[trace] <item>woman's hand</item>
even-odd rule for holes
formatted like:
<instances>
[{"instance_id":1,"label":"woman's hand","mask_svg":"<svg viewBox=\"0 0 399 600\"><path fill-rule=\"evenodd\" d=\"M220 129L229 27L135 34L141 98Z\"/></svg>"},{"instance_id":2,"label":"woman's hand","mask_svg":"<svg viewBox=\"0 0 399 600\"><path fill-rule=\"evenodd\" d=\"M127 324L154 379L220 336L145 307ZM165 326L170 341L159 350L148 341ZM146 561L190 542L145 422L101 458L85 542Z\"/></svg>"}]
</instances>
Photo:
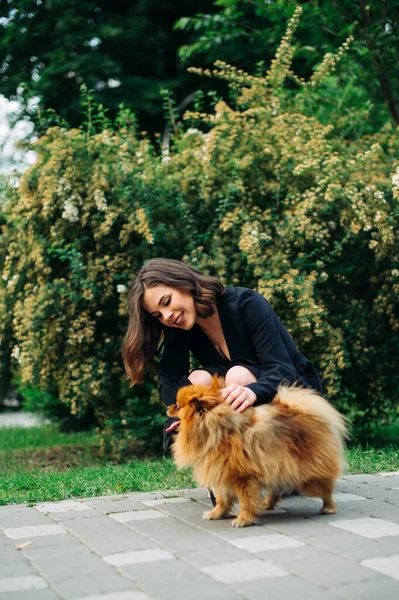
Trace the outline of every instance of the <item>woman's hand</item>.
<instances>
[{"instance_id":1,"label":"woman's hand","mask_svg":"<svg viewBox=\"0 0 399 600\"><path fill-rule=\"evenodd\" d=\"M245 409L254 404L257 398L256 394L252 390L247 387L242 386L237 384L233 384L225 388L220 391L222 398L224 402L232 406L238 412L243 412Z\"/></svg>"}]
</instances>

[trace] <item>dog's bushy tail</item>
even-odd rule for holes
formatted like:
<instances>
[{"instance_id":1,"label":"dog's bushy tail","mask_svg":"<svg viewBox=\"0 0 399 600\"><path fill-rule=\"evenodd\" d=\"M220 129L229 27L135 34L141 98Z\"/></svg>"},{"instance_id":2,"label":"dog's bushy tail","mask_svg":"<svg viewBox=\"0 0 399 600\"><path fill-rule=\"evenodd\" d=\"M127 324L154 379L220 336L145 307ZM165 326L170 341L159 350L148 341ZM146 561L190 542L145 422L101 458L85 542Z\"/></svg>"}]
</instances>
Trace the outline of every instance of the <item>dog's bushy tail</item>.
<instances>
[{"instance_id":1,"label":"dog's bushy tail","mask_svg":"<svg viewBox=\"0 0 399 600\"><path fill-rule=\"evenodd\" d=\"M329 425L339 438L342 445L344 445L345 440L349 438L348 425L348 419L342 415L322 396L315 390L297 386L288 386L281 384L278 389L277 394L273 400L273 404L283 404L288 406L296 411L315 416Z\"/></svg>"}]
</instances>

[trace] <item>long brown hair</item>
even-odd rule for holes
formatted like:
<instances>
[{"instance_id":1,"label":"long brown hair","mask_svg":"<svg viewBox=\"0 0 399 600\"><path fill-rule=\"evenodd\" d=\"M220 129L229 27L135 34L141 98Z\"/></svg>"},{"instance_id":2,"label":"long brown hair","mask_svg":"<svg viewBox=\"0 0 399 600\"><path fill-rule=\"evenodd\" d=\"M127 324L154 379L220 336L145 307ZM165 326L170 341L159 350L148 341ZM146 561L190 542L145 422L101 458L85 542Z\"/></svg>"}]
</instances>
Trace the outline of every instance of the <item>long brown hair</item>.
<instances>
[{"instance_id":1,"label":"long brown hair","mask_svg":"<svg viewBox=\"0 0 399 600\"><path fill-rule=\"evenodd\" d=\"M142 381L146 369L153 361L164 332L164 327L157 318L151 316L141 307L145 290L160 285L165 285L192 294L197 314L204 319L214 314L216 305L219 298L224 292L224 285L215 277L208 276L181 261L163 258L152 258L141 268L133 282L129 294L129 321L122 347L122 353L124 364L127 374L133 385Z\"/></svg>"}]
</instances>

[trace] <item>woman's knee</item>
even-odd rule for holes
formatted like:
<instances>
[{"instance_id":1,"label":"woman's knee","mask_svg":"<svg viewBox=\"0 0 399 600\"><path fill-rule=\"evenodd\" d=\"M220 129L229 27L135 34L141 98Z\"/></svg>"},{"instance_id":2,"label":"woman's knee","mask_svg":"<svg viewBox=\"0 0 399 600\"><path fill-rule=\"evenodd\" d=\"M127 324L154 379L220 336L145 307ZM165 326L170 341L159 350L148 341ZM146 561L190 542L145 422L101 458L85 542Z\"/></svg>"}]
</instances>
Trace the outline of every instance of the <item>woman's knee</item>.
<instances>
[{"instance_id":1,"label":"woman's knee","mask_svg":"<svg viewBox=\"0 0 399 600\"><path fill-rule=\"evenodd\" d=\"M246 368L242 366L237 365L230 368L227 372L225 378L225 382L226 386L234 384L245 386L256 382L257 380L253 373Z\"/></svg>"},{"instance_id":2,"label":"woman's knee","mask_svg":"<svg viewBox=\"0 0 399 600\"><path fill-rule=\"evenodd\" d=\"M208 386L212 385L212 377L209 372L199 369L193 371L189 374L188 378L193 385L201 385Z\"/></svg>"}]
</instances>

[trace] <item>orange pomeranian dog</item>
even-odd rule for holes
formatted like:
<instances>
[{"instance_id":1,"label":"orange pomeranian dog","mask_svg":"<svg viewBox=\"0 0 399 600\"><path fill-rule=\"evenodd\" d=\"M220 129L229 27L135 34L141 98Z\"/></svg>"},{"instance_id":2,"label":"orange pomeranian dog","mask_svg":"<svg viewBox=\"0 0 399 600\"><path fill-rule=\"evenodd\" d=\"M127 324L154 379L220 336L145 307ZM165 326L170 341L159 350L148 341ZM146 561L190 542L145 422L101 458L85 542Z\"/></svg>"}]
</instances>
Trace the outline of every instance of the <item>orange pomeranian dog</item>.
<instances>
[{"instance_id":1,"label":"orange pomeranian dog","mask_svg":"<svg viewBox=\"0 0 399 600\"><path fill-rule=\"evenodd\" d=\"M203 519L221 519L229 513L233 503L237 499L240 505L240 512L231 524L237 528L251 525L259 511L274 509L283 491L296 489L305 495L322 498L323 504L321 514L331 514L337 511L332 495L336 479L342 474L344 441L347 436L346 420L316 391L304 388L280 386L272 403L250 408L240 414L222 400L219 390L221 382L214 376L212 387L192 385L179 389L177 396L177 402L168 409L167 414L180 420L180 428L172 448L174 459L178 467L192 467L198 483L214 491L216 498L216 507L204 514ZM262 491L266 487L266 497L262 501Z\"/></svg>"}]
</instances>

